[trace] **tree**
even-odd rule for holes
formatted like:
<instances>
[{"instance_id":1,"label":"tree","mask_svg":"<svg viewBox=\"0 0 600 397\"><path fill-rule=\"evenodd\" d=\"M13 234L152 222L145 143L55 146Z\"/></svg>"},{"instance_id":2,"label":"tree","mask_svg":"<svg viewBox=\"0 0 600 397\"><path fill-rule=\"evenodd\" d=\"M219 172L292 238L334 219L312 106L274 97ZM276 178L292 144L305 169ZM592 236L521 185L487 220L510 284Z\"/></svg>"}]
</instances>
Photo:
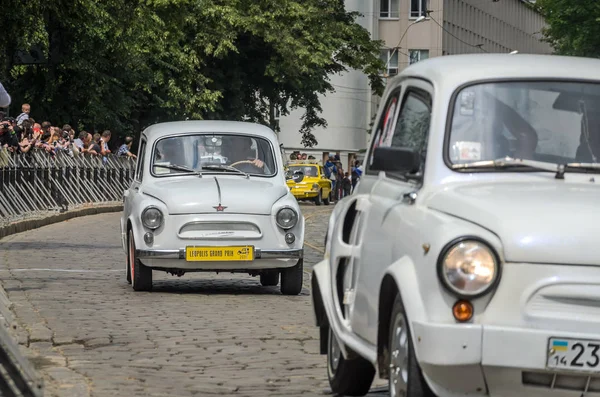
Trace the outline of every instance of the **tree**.
<instances>
[{"instance_id":1,"label":"tree","mask_svg":"<svg viewBox=\"0 0 600 397\"><path fill-rule=\"evenodd\" d=\"M362 70L369 75L375 93L381 94L384 85L378 75L385 65L379 59L380 43L371 40L369 33L354 21L358 14L346 12L341 0L133 0L125 2L118 0L68 2L64 0L32 0L23 4L17 0L7 0L11 13L0 13L1 26L16 26L7 30L0 45L0 79L10 90L17 108L23 100L31 103L37 120L47 119L56 123L68 122L85 129L110 129L117 132L136 132L150 124L169 120L216 118L253 121L273 126L275 106L285 115L298 106L305 109L301 133L306 147L317 143L311 131L315 126L326 126L326 121L320 115L319 95L334 91L327 76L350 69ZM36 44L42 48L49 62L39 65L15 65L12 60L16 49L28 50ZM13 18L24 23L13 24Z\"/></svg>"},{"instance_id":2,"label":"tree","mask_svg":"<svg viewBox=\"0 0 600 397\"><path fill-rule=\"evenodd\" d=\"M550 0L538 0L534 6L544 17L548 25L543 31L547 40L560 55L582 56L589 57L600 57L600 2L594 1Z\"/></svg>"}]
</instances>

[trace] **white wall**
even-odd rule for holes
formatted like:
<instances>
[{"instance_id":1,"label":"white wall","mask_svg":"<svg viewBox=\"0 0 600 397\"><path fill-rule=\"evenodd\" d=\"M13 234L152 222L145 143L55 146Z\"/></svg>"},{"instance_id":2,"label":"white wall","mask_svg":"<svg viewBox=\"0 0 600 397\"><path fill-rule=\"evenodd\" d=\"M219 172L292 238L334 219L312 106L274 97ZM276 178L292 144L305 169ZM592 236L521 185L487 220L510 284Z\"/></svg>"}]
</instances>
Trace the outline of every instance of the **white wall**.
<instances>
[{"instance_id":1,"label":"white wall","mask_svg":"<svg viewBox=\"0 0 600 397\"><path fill-rule=\"evenodd\" d=\"M319 151L355 151L365 148L367 130L370 122L371 109L370 105L372 98L368 78L361 71L350 71L341 75L330 76L330 81L336 91L320 98L323 111L320 115L329 123L326 128L314 128L313 132L319 144L311 149ZM304 109L297 109L288 115L280 117L280 131L279 138L286 149L295 149L302 150L300 131ZM346 10L360 12L365 16L356 21L373 33L376 20L374 13L374 4L377 0L346 0Z\"/></svg>"}]
</instances>

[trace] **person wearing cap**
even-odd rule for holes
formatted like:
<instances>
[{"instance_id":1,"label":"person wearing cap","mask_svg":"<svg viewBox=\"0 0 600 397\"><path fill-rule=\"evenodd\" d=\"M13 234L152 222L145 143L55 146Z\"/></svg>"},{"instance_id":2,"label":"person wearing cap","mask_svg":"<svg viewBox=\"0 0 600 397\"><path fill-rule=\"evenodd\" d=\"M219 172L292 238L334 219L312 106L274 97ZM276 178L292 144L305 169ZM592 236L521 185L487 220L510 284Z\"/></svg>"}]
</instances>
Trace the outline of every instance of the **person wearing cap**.
<instances>
[{"instance_id":1,"label":"person wearing cap","mask_svg":"<svg viewBox=\"0 0 600 397\"><path fill-rule=\"evenodd\" d=\"M7 107L11 104L11 98L3 86L1 82L0 84L0 107L6 108Z\"/></svg>"}]
</instances>

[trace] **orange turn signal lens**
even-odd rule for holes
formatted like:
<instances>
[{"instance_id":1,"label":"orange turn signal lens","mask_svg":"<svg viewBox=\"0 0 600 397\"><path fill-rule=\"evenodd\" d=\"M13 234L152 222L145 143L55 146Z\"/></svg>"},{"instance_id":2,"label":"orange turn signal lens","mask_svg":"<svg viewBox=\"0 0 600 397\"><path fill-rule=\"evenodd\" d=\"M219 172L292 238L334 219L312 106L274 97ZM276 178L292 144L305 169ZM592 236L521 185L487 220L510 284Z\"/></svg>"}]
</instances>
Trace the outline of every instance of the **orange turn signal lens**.
<instances>
[{"instance_id":1,"label":"orange turn signal lens","mask_svg":"<svg viewBox=\"0 0 600 397\"><path fill-rule=\"evenodd\" d=\"M462 300L458 300L454 305L452 310L455 319L460 322L464 322L469 321L473 317L474 311L472 304L470 302Z\"/></svg>"}]
</instances>

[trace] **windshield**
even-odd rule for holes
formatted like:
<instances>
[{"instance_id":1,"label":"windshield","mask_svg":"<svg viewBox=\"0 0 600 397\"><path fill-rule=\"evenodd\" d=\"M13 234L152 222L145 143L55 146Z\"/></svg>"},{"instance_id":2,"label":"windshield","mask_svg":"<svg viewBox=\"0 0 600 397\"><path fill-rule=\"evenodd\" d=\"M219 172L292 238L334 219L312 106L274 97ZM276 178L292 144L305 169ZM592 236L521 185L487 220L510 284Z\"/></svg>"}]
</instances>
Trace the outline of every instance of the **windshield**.
<instances>
[{"instance_id":1,"label":"windshield","mask_svg":"<svg viewBox=\"0 0 600 397\"><path fill-rule=\"evenodd\" d=\"M316 166L290 166L289 165L288 170L289 175L293 175L296 171L302 172L305 177L317 177L318 175L318 170Z\"/></svg>"},{"instance_id":2,"label":"windshield","mask_svg":"<svg viewBox=\"0 0 600 397\"><path fill-rule=\"evenodd\" d=\"M586 163L596 163L600 157L600 84L588 83L551 81L553 82L503 82L479 84L462 89L456 97L449 134L448 157L452 164L466 164L508 157L520 159L562 164L577 162Z\"/></svg>"},{"instance_id":3,"label":"windshield","mask_svg":"<svg viewBox=\"0 0 600 397\"><path fill-rule=\"evenodd\" d=\"M204 173L235 173L236 169L250 175L263 176L273 176L277 172L273 150L269 141L263 138L238 134L201 133L192 135L173 136L160 139L155 145L152 157L152 173L159 176L176 174L181 175L187 172L174 166L187 168L191 171L200 171ZM231 166L235 167L232 171Z\"/></svg>"}]
</instances>

